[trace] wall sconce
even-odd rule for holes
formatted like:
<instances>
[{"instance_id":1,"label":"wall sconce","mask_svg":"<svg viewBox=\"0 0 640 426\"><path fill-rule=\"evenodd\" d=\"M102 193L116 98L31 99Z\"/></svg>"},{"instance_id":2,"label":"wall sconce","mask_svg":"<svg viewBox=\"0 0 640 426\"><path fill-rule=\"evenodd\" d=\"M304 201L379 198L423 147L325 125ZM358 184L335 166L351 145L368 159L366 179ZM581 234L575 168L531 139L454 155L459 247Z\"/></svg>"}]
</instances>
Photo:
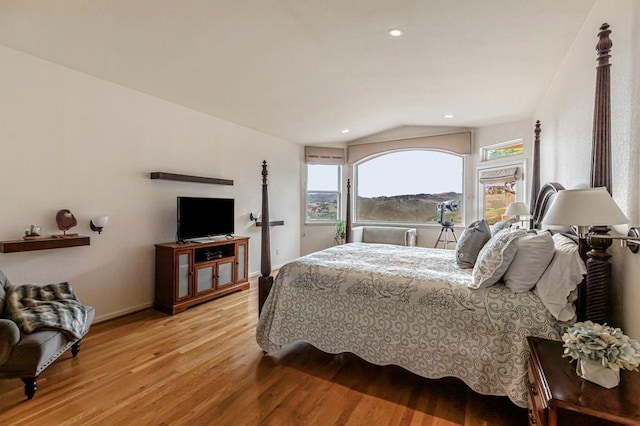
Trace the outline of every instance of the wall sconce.
<instances>
[{"instance_id":1,"label":"wall sconce","mask_svg":"<svg viewBox=\"0 0 640 426\"><path fill-rule=\"evenodd\" d=\"M261 216L261 212L255 213L255 215L252 211L250 214L250 220L256 222L258 222L259 221Z\"/></svg>"},{"instance_id":2,"label":"wall sconce","mask_svg":"<svg viewBox=\"0 0 640 426\"><path fill-rule=\"evenodd\" d=\"M609 225L617 225L629 223L628 219L615 203L605 188L588 188L580 189L563 190L559 192L549 210L543 219L542 224L555 225L576 226L578 237L586 238L591 247L604 245L604 250L611 245L613 239L619 240L634 253L638 253L640 245L640 235L639 228L631 227L627 236L607 235Z\"/></svg>"},{"instance_id":3,"label":"wall sconce","mask_svg":"<svg viewBox=\"0 0 640 426\"><path fill-rule=\"evenodd\" d=\"M92 218L91 217L90 226L91 230L92 230L101 234L101 233L103 229L106 225L108 223L109 217L109 216L104 215L106 216L96 216Z\"/></svg>"}]
</instances>

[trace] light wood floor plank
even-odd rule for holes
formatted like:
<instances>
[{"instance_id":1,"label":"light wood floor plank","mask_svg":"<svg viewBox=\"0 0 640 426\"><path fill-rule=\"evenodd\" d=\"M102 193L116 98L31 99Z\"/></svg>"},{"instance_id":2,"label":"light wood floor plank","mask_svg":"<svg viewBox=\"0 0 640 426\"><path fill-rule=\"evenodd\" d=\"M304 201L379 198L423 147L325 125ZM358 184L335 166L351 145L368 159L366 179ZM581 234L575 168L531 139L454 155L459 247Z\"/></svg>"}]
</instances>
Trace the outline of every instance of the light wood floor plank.
<instances>
[{"instance_id":1,"label":"light wood floor plank","mask_svg":"<svg viewBox=\"0 0 640 426\"><path fill-rule=\"evenodd\" d=\"M381 367L370 364L351 354L326 354L304 343L292 345L274 354L264 355L255 342L255 326L257 319L257 290L254 282L251 290L232 294L192 308L173 317L150 309L93 326L76 359L66 354L47 369L38 380L38 390L33 400L26 401L21 380L0 380L0 425L110 425L114 424L157 425L407 425L526 425L527 413L504 398L479 396L455 379L427 380L394 366Z\"/></svg>"}]
</instances>

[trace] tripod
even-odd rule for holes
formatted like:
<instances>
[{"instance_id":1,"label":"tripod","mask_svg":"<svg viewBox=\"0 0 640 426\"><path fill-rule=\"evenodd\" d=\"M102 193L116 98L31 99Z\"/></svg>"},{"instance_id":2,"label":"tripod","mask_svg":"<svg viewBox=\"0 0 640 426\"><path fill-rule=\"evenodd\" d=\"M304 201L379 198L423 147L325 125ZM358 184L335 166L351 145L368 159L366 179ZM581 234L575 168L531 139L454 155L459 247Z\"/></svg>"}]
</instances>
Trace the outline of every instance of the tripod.
<instances>
[{"instance_id":1,"label":"tripod","mask_svg":"<svg viewBox=\"0 0 640 426\"><path fill-rule=\"evenodd\" d=\"M446 222L442 223L442 227L440 233L436 242L433 248L437 248L438 244L442 242L444 247L442 248L447 249L448 243L453 242L457 243L457 240L453 226L453 223ZM451 232L452 240L449 240L449 232ZM444 237L443 235L444 232Z\"/></svg>"}]
</instances>

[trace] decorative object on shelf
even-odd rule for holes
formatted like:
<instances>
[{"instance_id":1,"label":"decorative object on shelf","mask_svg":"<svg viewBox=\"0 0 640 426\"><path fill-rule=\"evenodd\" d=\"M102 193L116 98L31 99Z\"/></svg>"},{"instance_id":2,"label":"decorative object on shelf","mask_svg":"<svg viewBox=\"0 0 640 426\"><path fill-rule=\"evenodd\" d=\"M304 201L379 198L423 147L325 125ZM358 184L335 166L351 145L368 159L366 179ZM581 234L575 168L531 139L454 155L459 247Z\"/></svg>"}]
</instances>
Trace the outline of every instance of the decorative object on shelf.
<instances>
[{"instance_id":1,"label":"decorative object on shelf","mask_svg":"<svg viewBox=\"0 0 640 426\"><path fill-rule=\"evenodd\" d=\"M102 231L108 222L109 218L109 216L105 215L101 216L96 216L92 218L91 217L90 226L91 230L92 230L101 234Z\"/></svg>"},{"instance_id":2,"label":"decorative object on shelf","mask_svg":"<svg viewBox=\"0 0 640 426\"><path fill-rule=\"evenodd\" d=\"M568 357L578 361L576 370L578 375L584 379L609 389L619 385L619 369L638 371L640 364L640 342L630 338L622 333L621 329L595 323L591 321L577 322L573 327L568 328L567 332L561 337L564 342L564 357Z\"/></svg>"},{"instance_id":3,"label":"decorative object on shelf","mask_svg":"<svg viewBox=\"0 0 640 426\"><path fill-rule=\"evenodd\" d=\"M56 221L59 229L63 231L62 235L58 234L52 236L55 238L64 238L77 237L79 234L67 234L68 230L77 225L77 221L74 215L67 209L62 209L57 212L56 217Z\"/></svg>"},{"instance_id":4,"label":"decorative object on shelf","mask_svg":"<svg viewBox=\"0 0 640 426\"><path fill-rule=\"evenodd\" d=\"M530 214L528 206L523 202L512 202L508 207L505 213L506 216L511 216L515 217L516 221L520 223L522 221L521 216L527 216Z\"/></svg>"},{"instance_id":5,"label":"decorative object on shelf","mask_svg":"<svg viewBox=\"0 0 640 426\"><path fill-rule=\"evenodd\" d=\"M28 226L30 227L25 230L25 234L23 238L25 240L33 240L42 238L41 233L41 227L36 225L37 224L31 224Z\"/></svg>"},{"instance_id":6,"label":"decorative object on shelf","mask_svg":"<svg viewBox=\"0 0 640 426\"><path fill-rule=\"evenodd\" d=\"M346 240L346 221L343 219L338 219L335 224L335 235L334 240L337 245L345 244Z\"/></svg>"}]
</instances>

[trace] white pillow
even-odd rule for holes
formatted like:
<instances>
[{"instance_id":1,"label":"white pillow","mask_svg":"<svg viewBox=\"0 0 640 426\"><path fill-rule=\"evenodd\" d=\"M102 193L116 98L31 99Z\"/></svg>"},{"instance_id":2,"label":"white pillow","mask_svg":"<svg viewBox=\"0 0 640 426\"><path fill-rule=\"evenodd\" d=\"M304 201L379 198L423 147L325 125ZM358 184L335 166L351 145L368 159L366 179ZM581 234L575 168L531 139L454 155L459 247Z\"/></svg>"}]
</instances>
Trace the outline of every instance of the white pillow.
<instances>
[{"instance_id":1,"label":"white pillow","mask_svg":"<svg viewBox=\"0 0 640 426\"><path fill-rule=\"evenodd\" d=\"M517 244L518 248L514 257L503 277L506 286L514 292L520 292L532 290L553 258L555 248L553 238L549 232L544 232L539 234L528 234L518 239Z\"/></svg>"},{"instance_id":2,"label":"white pillow","mask_svg":"<svg viewBox=\"0 0 640 426\"><path fill-rule=\"evenodd\" d=\"M524 229L504 229L498 233L487 242L480 252L472 273L473 279L467 286L477 289L490 286L498 282L505 272L515 255L517 248L517 239L527 234Z\"/></svg>"},{"instance_id":3,"label":"white pillow","mask_svg":"<svg viewBox=\"0 0 640 426\"><path fill-rule=\"evenodd\" d=\"M586 268L584 263L580 257L577 244L570 239L560 234L553 235L555 249L555 253L552 260L536 285L534 292L553 316L560 321L571 321L575 316L575 306L568 299L573 290L582 282L584 273L586 275Z\"/></svg>"}]
</instances>

